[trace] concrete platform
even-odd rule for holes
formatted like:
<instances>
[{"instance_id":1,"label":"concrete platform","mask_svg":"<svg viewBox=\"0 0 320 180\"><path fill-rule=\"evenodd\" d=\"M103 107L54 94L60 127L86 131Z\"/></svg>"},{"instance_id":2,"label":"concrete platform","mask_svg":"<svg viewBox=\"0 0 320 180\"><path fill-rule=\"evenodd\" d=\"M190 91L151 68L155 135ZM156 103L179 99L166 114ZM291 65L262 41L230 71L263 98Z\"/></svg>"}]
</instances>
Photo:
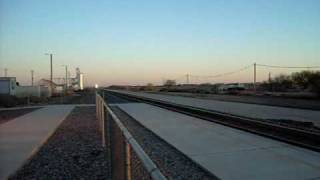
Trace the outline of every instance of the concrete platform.
<instances>
[{"instance_id":1,"label":"concrete platform","mask_svg":"<svg viewBox=\"0 0 320 180\"><path fill-rule=\"evenodd\" d=\"M17 110L23 109L36 108L41 108L45 107L58 106L56 105L33 105L31 106L26 106L16 107L4 108L0 108L0 111ZM80 107L84 106L85 107L91 106L95 106L95 104L71 104L71 105ZM61 105L63 105L62 103Z\"/></svg>"},{"instance_id":2,"label":"concrete platform","mask_svg":"<svg viewBox=\"0 0 320 180\"><path fill-rule=\"evenodd\" d=\"M130 103L126 104L117 104L117 106L126 112L146 127L188 156L193 160L220 178L226 180L244 179L248 180L252 179L279 180L296 180L320 178L320 153L315 152L263 137L246 132L199 119L182 114L173 112L153 106L142 103Z\"/></svg>"},{"instance_id":3,"label":"concrete platform","mask_svg":"<svg viewBox=\"0 0 320 180\"><path fill-rule=\"evenodd\" d=\"M14 173L32 154L36 152L38 148L42 145L58 126L72 110L76 106L72 105L52 105L34 111L14 119L4 124L0 125L0 180L5 179L12 173Z\"/></svg>"},{"instance_id":4,"label":"concrete platform","mask_svg":"<svg viewBox=\"0 0 320 180\"><path fill-rule=\"evenodd\" d=\"M194 98L175 96L156 94L137 92L119 91L115 91L139 96L160 100L173 103L211 110L235 115L240 116L259 119L282 119L300 121L307 121L312 122L320 128L320 111L313 110L309 110L293 108L289 108L272 106L253 104L220 101L216 100L209 100Z\"/></svg>"}]
</instances>

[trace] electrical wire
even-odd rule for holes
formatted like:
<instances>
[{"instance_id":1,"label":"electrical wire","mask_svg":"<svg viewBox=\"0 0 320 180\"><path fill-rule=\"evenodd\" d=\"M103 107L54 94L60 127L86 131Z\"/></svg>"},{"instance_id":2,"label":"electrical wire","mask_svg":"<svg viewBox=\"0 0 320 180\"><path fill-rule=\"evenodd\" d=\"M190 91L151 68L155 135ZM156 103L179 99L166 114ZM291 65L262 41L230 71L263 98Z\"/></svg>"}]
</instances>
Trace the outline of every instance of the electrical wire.
<instances>
[{"instance_id":1,"label":"electrical wire","mask_svg":"<svg viewBox=\"0 0 320 180\"><path fill-rule=\"evenodd\" d=\"M313 69L320 68L320 66L304 66L306 67L300 66L281 66L271 65L259 64L255 64L258 66L273 68L289 68L304 69Z\"/></svg>"},{"instance_id":2,"label":"electrical wire","mask_svg":"<svg viewBox=\"0 0 320 180\"><path fill-rule=\"evenodd\" d=\"M189 78L192 78L197 81L201 81L201 79L205 79L216 78L230 75L238 73L246 70L253 67L255 65L253 64L246 66L241 68L234 71L218 74L205 76L193 75L192 74L179 76L178 78L173 79L171 80L175 80L177 82L185 80L186 76L189 76ZM272 68L285 68L306 69L315 69L320 68L320 66L281 66L273 65L259 64L255 64L256 66Z\"/></svg>"},{"instance_id":3,"label":"electrical wire","mask_svg":"<svg viewBox=\"0 0 320 180\"><path fill-rule=\"evenodd\" d=\"M201 78L215 78L229 75L237 73L248 69L252 67L254 65L250 65L246 66L237 70L229 72L219 74L207 76L201 76L191 75L192 77Z\"/></svg>"}]
</instances>

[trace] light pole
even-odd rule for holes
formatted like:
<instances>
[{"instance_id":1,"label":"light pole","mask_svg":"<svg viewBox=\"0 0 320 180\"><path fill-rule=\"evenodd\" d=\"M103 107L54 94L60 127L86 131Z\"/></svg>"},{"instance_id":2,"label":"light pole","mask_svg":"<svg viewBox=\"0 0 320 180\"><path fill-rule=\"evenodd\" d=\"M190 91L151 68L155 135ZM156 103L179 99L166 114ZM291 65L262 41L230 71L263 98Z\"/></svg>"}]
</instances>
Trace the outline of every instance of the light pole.
<instances>
[{"instance_id":1,"label":"light pole","mask_svg":"<svg viewBox=\"0 0 320 180\"><path fill-rule=\"evenodd\" d=\"M53 73L52 62L52 58L53 54L52 53L48 54L50 53L45 53L45 55L49 55L50 57L50 81L51 95L53 92Z\"/></svg>"}]
</instances>

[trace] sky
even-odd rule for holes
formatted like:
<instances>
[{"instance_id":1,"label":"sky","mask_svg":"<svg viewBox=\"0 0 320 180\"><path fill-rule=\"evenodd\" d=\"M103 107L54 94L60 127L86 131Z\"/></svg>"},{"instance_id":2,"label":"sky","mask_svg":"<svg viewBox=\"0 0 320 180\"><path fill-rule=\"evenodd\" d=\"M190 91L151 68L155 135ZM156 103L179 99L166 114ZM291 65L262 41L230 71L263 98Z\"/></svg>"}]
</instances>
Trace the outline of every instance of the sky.
<instances>
[{"instance_id":1,"label":"sky","mask_svg":"<svg viewBox=\"0 0 320 180\"><path fill-rule=\"evenodd\" d=\"M98 0L0 0L0 76L4 76L3 69L7 67L9 76L15 76L20 83L27 85L31 83L30 70L34 70L36 80L43 78L49 78L49 57L44 53L53 53L54 77L64 77L64 65L68 65L72 77L77 66L84 73L85 85L91 86L95 84L104 85L118 84L141 85L149 83L160 84L165 79L175 79L182 83L186 81L186 74L191 74L191 83L216 82L250 82L253 78L253 68L232 75L209 79L201 76L208 76L237 70L254 63L285 66L320 66L320 0L314 0L166 0L124 0L120 1ZM273 75L292 72L292 70L257 67L257 81L265 80L269 71Z\"/></svg>"}]
</instances>

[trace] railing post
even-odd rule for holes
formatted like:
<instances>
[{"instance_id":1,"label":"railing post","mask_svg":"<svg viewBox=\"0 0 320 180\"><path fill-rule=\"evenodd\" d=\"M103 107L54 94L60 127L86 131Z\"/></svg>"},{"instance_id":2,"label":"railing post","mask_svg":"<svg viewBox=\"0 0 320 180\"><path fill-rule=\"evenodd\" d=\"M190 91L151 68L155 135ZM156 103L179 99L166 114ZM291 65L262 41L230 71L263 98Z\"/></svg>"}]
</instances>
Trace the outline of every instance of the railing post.
<instances>
[{"instance_id":1,"label":"railing post","mask_svg":"<svg viewBox=\"0 0 320 180\"><path fill-rule=\"evenodd\" d=\"M97 92L95 97L96 111L96 116L98 119L98 97Z\"/></svg>"},{"instance_id":2,"label":"railing post","mask_svg":"<svg viewBox=\"0 0 320 180\"><path fill-rule=\"evenodd\" d=\"M104 133L105 140L105 144L107 151L107 157L108 157L110 161L109 162L109 167L110 177L112 177L112 155L111 138L112 134L111 129L111 124L112 118L110 116L107 105L106 107L105 112L104 130L105 134Z\"/></svg>"},{"instance_id":3,"label":"railing post","mask_svg":"<svg viewBox=\"0 0 320 180\"><path fill-rule=\"evenodd\" d=\"M102 128L102 103L101 98L99 95L99 99L100 105L99 107L100 111L100 119L101 123L100 121L101 125Z\"/></svg>"},{"instance_id":4,"label":"railing post","mask_svg":"<svg viewBox=\"0 0 320 180\"><path fill-rule=\"evenodd\" d=\"M126 154L126 176L127 180L131 180L131 176L132 178L131 173L131 148L130 144L126 141L125 145L126 147L125 146L126 150L125 148Z\"/></svg>"},{"instance_id":5,"label":"railing post","mask_svg":"<svg viewBox=\"0 0 320 180\"><path fill-rule=\"evenodd\" d=\"M100 116L100 100L98 95L97 98L97 104L96 102L97 108L97 118L99 122L100 125L100 119L101 121Z\"/></svg>"},{"instance_id":6,"label":"railing post","mask_svg":"<svg viewBox=\"0 0 320 180\"><path fill-rule=\"evenodd\" d=\"M99 106L99 120L101 124L101 101L99 96L98 98L98 100L99 104L98 102Z\"/></svg>"},{"instance_id":7,"label":"railing post","mask_svg":"<svg viewBox=\"0 0 320 180\"><path fill-rule=\"evenodd\" d=\"M102 123L101 121L102 129L102 146L105 147L106 146L105 139L105 108L103 102L102 104L102 115L101 113L102 117L101 119Z\"/></svg>"},{"instance_id":8,"label":"railing post","mask_svg":"<svg viewBox=\"0 0 320 180\"><path fill-rule=\"evenodd\" d=\"M99 116L100 122L101 124L102 116L102 110L101 106L102 102L101 104L101 99L99 96Z\"/></svg>"}]
</instances>

